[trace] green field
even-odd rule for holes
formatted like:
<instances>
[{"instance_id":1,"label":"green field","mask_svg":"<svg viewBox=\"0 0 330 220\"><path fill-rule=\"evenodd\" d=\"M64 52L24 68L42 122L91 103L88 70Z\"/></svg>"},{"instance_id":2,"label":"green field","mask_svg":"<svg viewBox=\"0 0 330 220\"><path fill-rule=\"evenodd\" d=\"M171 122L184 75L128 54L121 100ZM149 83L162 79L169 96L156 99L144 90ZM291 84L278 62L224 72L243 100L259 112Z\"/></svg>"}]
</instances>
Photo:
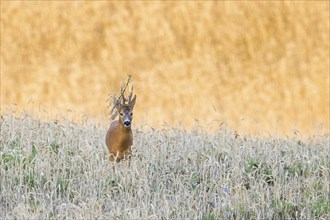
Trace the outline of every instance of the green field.
<instances>
[{"instance_id":1,"label":"green field","mask_svg":"<svg viewBox=\"0 0 330 220\"><path fill-rule=\"evenodd\" d=\"M84 218L115 219L216 219L225 218L268 219L311 218L330 219L329 186L329 172L330 168L329 155L329 134L302 139L298 135L287 139L272 137L260 139L242 136L223 127L211 134L198 127L189 131L178 128L168 128L154 129L146 125L134 128L134 138L133 156L129 167L127 161L115 165L108 162L104 138L107 127L104 123L78 123L64 119L60 122L52 121L45 122L25 114L16 117L9 113L1 116L0 157L0 219L80 219Z\"/></svg>"}]
</instances>

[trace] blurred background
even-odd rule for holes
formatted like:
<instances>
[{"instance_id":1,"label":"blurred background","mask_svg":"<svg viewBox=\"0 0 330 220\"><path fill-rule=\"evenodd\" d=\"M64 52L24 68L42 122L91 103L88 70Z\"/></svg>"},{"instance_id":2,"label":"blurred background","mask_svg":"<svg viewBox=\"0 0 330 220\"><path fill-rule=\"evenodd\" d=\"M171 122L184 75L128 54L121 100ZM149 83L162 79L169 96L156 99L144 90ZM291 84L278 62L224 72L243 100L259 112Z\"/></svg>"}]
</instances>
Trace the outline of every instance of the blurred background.
<instances>
[{"instance_id":1,"label":"blurred background","mask_svg":"<svg viewBox=\"0 0 330 220\"><path fill-rule=\"evenodd\" d=\"M1 1L1 113L15 108L15 111L27 110L37 115L41 107L51 118L58 114L65 114L70 111L78 112L88 117L101 117L108 122L107 96L118 90L121 83L126 81L128 73L132 75L137 99L135 111L135 123L140 124L147 123L156 127L165 124L189 129L198 124L208 129L223 124L242 132L254 132L263 131L279 133L290 133L296 129L305 134L311 134L317 131L329 131L329 68L329 1L257 2L155 2L151 1L125 2L30 1Z\"/></svg>"}]
</instances>

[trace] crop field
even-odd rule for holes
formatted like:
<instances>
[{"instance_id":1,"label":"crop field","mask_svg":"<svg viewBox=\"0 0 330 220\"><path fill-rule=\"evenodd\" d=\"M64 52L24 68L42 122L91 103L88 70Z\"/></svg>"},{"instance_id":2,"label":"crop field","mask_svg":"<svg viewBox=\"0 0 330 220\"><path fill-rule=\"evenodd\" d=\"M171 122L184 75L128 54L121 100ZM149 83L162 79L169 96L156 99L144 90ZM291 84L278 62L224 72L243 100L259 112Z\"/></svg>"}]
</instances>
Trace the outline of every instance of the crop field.
<instances>
[{"instance_id":1,"label":"crop field","mask_svg":"<svg viewBox=\"0 0 330 220\"><path fill-rule=\"evenodd\" d=\"M290 138L256 138L240 135L220 126L217 131L210 133L197 126L189 132L179 128L170 128L165 126L160 129L154 129L146 125L134 128L134 137L133 156L129 165L128 160L115 165L108 161L104 138L107 127L104 123L93 123L89 122L79 123L64 119L60 122L56 121L44 121L23 113L18 117L6 112L1 117L0 159L0 219L80 219L84 218L113 219L214 219L225 218L268 219L311 218L330 219L329 186L330 171L329 154L329 134L303 138L298 135Z\"/></svg>"},{"instance_id":2,"label":"crop field","mask_svg":"<svg viewBox=\"0 0 330 220\"><path fill-rule=\"evenodd\" d=\"M330 219L330 89L330 36L330 1L66 1L1 1L0 87L0 219L201 219L205 220L224 219ZM128 75L132 76L137 101L134 110L133 132L134 136L133 154L130 162L125 160L117 164L110 163L105 143L105 135L109 125L109 96L118 90Z\"/></svg>"},{"instance_id":3,"label":"crop field","mask_svg":"<svg viewBox=\"0 0 330 220\"><path fill-rule=\"evenodd\" d=\"M294 128L307 135L313 135L318 128L328 132L330 128L330 98L329 53L330 23L329 19L330 1L254 1L250 2L236 1L180 1L176 2L144 1L1 1L1 113L5 112L12 104L16 104L19 111L28 110L32 113L37 113L40 106L48 110L50 119L57 114L73 110L95 117L102 115L106 118L108 113L106 100L109 94L117 90L120 83L126 80L128 74L132 75L137 96L137 107L135 111L135 122L140 123L147 119L148 123L158 127L164 122L175 127L179 121L183 127L189 129L193 127L196 120L205 125L213 121L226 121L231 128L251 133L259 129L273 132L291 133Z\"/></svg>"}]
</instances>

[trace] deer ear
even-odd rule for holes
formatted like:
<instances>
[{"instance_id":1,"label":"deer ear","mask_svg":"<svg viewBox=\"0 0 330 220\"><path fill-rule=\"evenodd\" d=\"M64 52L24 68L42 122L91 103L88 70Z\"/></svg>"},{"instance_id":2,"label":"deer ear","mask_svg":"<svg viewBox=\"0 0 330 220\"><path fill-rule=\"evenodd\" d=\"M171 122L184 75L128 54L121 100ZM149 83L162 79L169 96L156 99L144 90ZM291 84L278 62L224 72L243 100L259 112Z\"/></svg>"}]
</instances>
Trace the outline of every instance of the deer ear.
<instances>
[{"instance_id":1,"label":"deer ear","mask_svg":"<svg viewBox=\"0 0 330 220\"><path fill-rule=\"evenodd\" d=\"M134 95L134 97L129 104L132 109L133 109L136 102L136 95Z\"/></svg>"}]
</instances>

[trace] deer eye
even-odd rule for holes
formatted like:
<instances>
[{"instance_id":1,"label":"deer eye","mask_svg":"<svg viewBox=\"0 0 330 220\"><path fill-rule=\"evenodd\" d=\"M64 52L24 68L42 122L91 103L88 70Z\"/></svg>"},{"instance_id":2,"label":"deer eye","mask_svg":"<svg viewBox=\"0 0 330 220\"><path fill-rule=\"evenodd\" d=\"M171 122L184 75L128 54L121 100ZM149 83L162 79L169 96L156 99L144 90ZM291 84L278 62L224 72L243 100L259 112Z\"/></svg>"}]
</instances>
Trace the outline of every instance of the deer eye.
<instances>
[{"instance_id":1,"label":"deer eye","mask_svg":"<svg viewBox=\"0 0 330 220\"><path fill-rule=\"evenodd\" d=\"M130 113L131 117L133 114L134 113Z\"/></svg>"},{"instance_id":2,"label":"deer eye","mask_svg":"<svg viewBox=\"0 0 330 220\"><path fill-rule=\"evenodd\" d=\"M123 116L123 113L120 113L121 116Z\"/></svg>"}]
</instances>

